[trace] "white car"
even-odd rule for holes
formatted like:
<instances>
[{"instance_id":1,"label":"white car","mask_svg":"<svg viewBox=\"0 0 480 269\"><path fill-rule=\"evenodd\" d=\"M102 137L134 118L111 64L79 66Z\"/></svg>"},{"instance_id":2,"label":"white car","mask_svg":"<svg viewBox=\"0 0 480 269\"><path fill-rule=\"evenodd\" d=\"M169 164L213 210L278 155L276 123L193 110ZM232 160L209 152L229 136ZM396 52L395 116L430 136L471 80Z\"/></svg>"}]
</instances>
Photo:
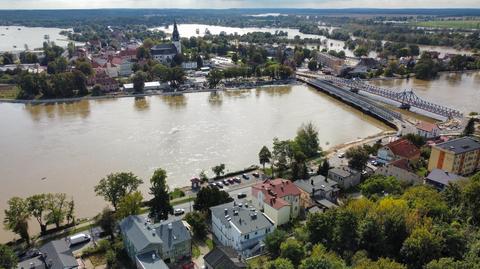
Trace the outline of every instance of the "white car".
<instances>
[{"instance_id":1,"label":"white car","mask_svg":"<svg viewBox=\"0 0 480 269\"><path fill-rule=\"evenodd\" d=\"M345 157L345 153L342 152L337 155L339 159L340 158L344 158Z\"/></svg>"},{"instance_id":2,"label":"white car","mask_svg":"<svg viewBox=\"0 0 480 269\"><path fill-rule=\"evenodd\" d=\"M178 208L174 210L174 215L177 216L181 215L185 213L185 210L182 208Z\"/></svg>"}]
</instances>

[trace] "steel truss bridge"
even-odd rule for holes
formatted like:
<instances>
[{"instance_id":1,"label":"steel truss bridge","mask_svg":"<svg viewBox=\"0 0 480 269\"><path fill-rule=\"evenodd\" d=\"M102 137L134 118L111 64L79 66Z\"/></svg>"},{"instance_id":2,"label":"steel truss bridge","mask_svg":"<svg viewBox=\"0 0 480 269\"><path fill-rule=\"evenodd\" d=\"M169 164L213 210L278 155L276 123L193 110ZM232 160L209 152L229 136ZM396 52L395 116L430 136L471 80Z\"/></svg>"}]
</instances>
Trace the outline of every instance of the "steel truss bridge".
<instances>
[{"instance_id":1,"label":"steel truss bridge","mask_svg":"<svg viewBox=\"0 0 480 269\"><path fill-rule=\"evenodd\" d=\"M459 118L463 116L461 111L440 105L424 100L419 97L411 90L396 91L382 88L365 83L360 80L353 80L329 76L318 77L325 80L344 86L349 87L353 91L362 91L395 101L401 104L400 108L408 109L413 107L448 118Z\"/></svg>"}]
</instances>

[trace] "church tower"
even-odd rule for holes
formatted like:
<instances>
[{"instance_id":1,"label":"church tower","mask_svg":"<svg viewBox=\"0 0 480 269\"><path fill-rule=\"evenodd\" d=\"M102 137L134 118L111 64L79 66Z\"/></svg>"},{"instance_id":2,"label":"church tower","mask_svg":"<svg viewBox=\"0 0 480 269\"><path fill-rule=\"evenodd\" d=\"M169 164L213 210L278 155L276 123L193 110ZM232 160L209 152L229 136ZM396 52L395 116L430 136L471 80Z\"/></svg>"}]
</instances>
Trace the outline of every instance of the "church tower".
<instances>
[{"instance_id":1,"label":"church tower","mask_svg":"<svg viewBox=\"0 0 480 269\"><path fill-rule=\"evenodd\" d=\"M180 37L177 26L175 19L174 22L174 27L172 35L172 41L176 48L178 54L181 54L181 44Z\"/></svg>"}]
</instances>

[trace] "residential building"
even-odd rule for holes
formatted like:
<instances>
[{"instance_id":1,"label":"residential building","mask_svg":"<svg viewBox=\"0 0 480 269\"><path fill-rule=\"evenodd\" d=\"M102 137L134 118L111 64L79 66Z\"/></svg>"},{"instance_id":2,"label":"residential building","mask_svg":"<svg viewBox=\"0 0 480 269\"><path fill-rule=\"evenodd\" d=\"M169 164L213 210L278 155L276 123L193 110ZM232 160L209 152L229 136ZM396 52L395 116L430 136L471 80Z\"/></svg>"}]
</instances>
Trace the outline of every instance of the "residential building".
<instances>
[{"instance_id":1,"label":"residential building","mask_svg":"<svg viewBox=\"0 0 480 269\"><path fill-rule=\"evenodd\" d=\"M430 123L422 121L419 121L416 125L416 134L425 138L429 139L438 137L440 134L440 130L436 124L434 123Z\"/></svg>"},{"instance_id":2,"label":"residential building","mask_svg":"<svg viewBox=\"0 0 480 269\"><path fill-rule=\"evenodd\" d=\"M205 268L208 269L246 269L247 265L233 248L229 247L221 246L217 246L212 250L204 256Z\"/></svg>"},{"instance_id":3,"label":"residential building","mask_svg":"<svg viewBox=\"0 0 480 269\"><path fill-rule=\"evenodd\" d=\"M355 170L350 168L350 167L343 165L339 165L341 166L330 169L328 173L327 178L331 179L337 182L342 189L347 189L351 187L353 187L359 184L361 179L361 172Z\"/></svg>"},{"instance_id":4,"label":"residential building","mask_svg":"<svg viewBox=\"0 0 480 269\"><path fill-rule=\"evenodd\" d=\"M181 54L181 46L180 37L177 26L176 22L174 22L174 29L172 35L172 42L170 43L161 44L153 46L150 50L153 59L165 64L166 64L170 63L177 54Z\"/></svg>"},{"instance_id":5,"label":"residential building","mask_svg":"<svg viewBox=\"0 0 480 269\"><path fill-rule=\"evenodd\" d=\"M168 221L154 224L151 223L149 219L138 216L129 216L120 222L120 228L126 250L129 256L135 263L139 269L158 268L164 268L165 264L180 262L191 257L191 235L181 220Z\"/></svg>"},{"instance_id":6,"label":"residential building","mask_svg":"<svg viewBox=\"0 0 480 269\"><path fill-rule=\"evenodd\" d=\"M412 183L416 183L421 182L422 178L416 174L411 162L406 159L400 159L391 162L384 166L382 166L375 170L375 174L386 176L392 176L399 180L406 181Z\"/></svg>"},{"instance_id":7,"label":"residential building","mask_svg":"<svg viewBox=\"0 0 480 269\"><path fill-rule=\"evenodd\" d=\"M425 179L425 184L428 184L436 188L441 191L442 190L450 183L454 183L460 180L464 179L464 178L456 174L451 173L435 168L428 175Z\"/></svg>"},{"instance_id":8,"label":"residential building","mask_svg":"<svg viewBox=\"0 0 480 269\"><path fill-rule=\"evenodd\" d=\"M337 75L341 73L343 68L344 68L344 59L343 59L336 57L324 52L320 52L319 54L318 52L317 60L322 66L332 70Z\"/></svg>"},{"instance_id":9,"label":"residential building","mask_svg":"<svg viewBox=\"0 0 480 269\"><path fill-rule=\"evenodd\" d=\"M471 137L463 137L432 146L431 154L428 165L428 170L431 171L436 168L451 173L457 174L462 176L471 174L480 169L480 142Z\"/></svg>"},{"instance_id":10,"label":"residential building","mask_svg":"<svg viewBox=\"0 0 480 269\"><path fill-rule=\"evenodd\" d=\"M266 217L264 213L258 211L252 206L245 202L241 203L235 201L233 202L224 204L210 208L212 224L212 232L220 243L224 246L228 246L238 251L240 255L246 258L262 252L264 248L263 241L266 235L275 229L274 224L270 219Z\"/></svg>"},{"instance_id":11,"label":"residential building","mask_svg":"<svg viewBox=\"0 0 480 269\"><path fill-rule=\"evenodd\" d=\"M253 203L256 208L262 211L274 222L275 226L282 225L299 216L300 208L300 196L301 192L299 188L289 180L279 178L272 180L266 180L253 186L252 187L252 191Z\"/></svg>"},{"instance_id":12,"label":"residential building","mask_svg":"<svg viewBox=\"0 0 480 269\"><path fill-rule=\"evenodd\" d=\"M300 203L301 208L309 208L316 205L327 204L324 200L336 203L338 195L340 191L337 181L329 180L321 175L316 175L309 179L301 180L297 180L293 183L301 190Z\"/></svg>"},{"instance_id":13,"label":"residential building","mask_svg":"<svg viewBox=\"0 0 480 269\"><path fill-rule=\"evenodd\" d=\"M47 243L43 245L39 248L39 255L35 257L19 262L17 266L18 269L74 269L79 268L79 265L68 245L66 240L55 240Z\"/></svg>"},{"instance_id":14,"label":"residential building","mask_svg":"<svg viewBox=\"0 0 480 269\"><path fill-rule=\"evenodd\" d=\"M97 85L101 87L103 92L106 92L115 91L119 89L119 85L117 81L108 75L105 69L103 68L95 68L95 74L88 79L88 85L92 86Z\"/></svg>"},{"instance_id":15,"label":"residential building","mask_svg":"<svg viewBox=\"0 0 480 269\"><path fill-rule=\"evenodd\" d=\"M130 76L133 72L132 70L133 66L133 62L127 59L122 59L122 62L115 66L119 67L118 68L118 75L122 77L126 77Z\"/></svg>"},{"instance_id":16,"label":"residential building","mask_svg":"<svg viewBox=\"0 0 480 269\"><path fill-rule=\"evenodd\" d=\"M407 139L401 138L386 145L379 149L377 153L378 159L377 161L381 163L386 164L392 161L400 159L416 160L420 158L421 151L411 142Z\"/></svg>"}]
</instances>

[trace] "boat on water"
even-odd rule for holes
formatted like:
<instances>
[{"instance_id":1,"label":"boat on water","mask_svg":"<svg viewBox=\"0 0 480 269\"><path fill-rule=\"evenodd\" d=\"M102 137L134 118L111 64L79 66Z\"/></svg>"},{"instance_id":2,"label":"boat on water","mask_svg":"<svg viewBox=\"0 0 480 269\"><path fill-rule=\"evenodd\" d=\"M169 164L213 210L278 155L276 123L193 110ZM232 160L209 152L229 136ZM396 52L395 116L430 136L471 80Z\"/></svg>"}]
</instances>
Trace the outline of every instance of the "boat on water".
<instances>
[{"instance_id":1,"label":"boat on water","mask_svg":"<svg viewBox=\"0 0 480 269\"><path fill-rule=\"evenodd\" d=\"M13 48L17 48L17 46L15 45L13 45Z\"/></svg>"},{"instance_id":2,"label":"boat on water","mask_svg":"<svg viewBox=\"0 0 480 269\"><path fill-rule=\"evenodd\" d=\"M198 33L199 35L200 31L197 27L196 32L197 35Z\"/></svg>"},{"instance_id":3,"label":"boat on water","mask_svg":"<svg viewBox=\"0 0 480 269\"><path fill-rule=\"evenodd\" d=\"M45 34L44 37L44 39L50 39L49 35L47 34Z\"/></svg>"},{"instance_id":4,"label":"boat on water","mask_svg":"<svg viewBox=\"0 0 480 269\"><path fill-rule=\"evenodd\" d=\"M16 29L20 31L21 29L22 28L18 28Z\"/></svg>"}]
</instances>

